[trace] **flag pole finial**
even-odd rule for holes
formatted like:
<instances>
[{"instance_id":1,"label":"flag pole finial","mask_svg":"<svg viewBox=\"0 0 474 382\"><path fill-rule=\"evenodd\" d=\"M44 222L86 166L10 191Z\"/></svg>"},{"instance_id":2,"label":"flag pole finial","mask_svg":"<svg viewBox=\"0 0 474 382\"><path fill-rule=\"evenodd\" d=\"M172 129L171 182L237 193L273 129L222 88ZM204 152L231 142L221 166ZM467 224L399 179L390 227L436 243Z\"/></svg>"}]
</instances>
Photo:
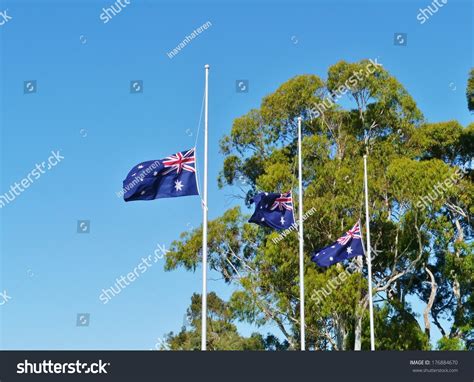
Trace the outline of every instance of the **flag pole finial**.
<instances>
[{"instance_id":1,"label":"flag pole finial","mask_svg":"<svg viewBox=\"0 0 474 382\"><path fill-rule=\"evenodd\" d=\"M209 63L208 65L207 63L204 67L205 69L209 69L210 67Z\"/></svg>"}]
</instances>

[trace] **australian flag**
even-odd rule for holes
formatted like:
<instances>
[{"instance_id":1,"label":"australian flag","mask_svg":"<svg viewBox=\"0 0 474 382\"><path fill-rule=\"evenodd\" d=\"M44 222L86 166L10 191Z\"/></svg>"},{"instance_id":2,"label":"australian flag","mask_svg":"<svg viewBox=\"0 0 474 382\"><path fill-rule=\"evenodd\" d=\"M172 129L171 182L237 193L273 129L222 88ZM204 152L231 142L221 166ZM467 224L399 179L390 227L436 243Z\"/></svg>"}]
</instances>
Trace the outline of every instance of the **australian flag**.
<instances>
[{"instance_id":1,"label":"australian flag","mask_svg":"<svg viewBox=\"0 0 474 382\"><path fill-rule=\"evenodd\" d=\"M255 204L255 211L249 221L249 222L279 230L290 228L294 224L293 203L292 198L291 191L283 194L275 193L260 193L254 196L250 201Z\"/></svg>"},{"instance_id":2,"label":"australian flag","mask_svg":"<svg viewBox=\"0 0 474 382\"><path fill-rule=\"evenodd\" d=\"M347 231L345 235L339 238L336 242L331 245L319 250L312 255L311 260L313 261L322 267L327 267L347 259L364 255L359 222L357 222L351 230Z\"/></svg>"},{"instance_id":3,"label":"australian flag","mask_svg":"<svg viewBox=\"0 0 474 382\"><path fill-rule=\"evenodd\" d=\"M178 197L192 195L198 195L195 164L195 148L189 150L180 152L161 160L154 160L143 162L132 168L123 182L123 188L124 198L125 202L137 200L151 200L161 198Z\"/></svg>"}]
</instances>

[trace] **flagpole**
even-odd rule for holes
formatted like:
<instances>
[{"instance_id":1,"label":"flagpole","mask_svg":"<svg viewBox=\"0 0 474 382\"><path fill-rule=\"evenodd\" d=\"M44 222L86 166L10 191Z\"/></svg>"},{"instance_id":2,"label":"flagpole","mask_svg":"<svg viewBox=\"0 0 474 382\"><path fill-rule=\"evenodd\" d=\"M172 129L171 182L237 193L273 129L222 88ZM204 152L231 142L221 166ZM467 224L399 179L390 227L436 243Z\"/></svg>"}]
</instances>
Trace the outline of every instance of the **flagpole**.
<instances>
[{"instance_id":1,"label":"flagpole","mask_svg":"<svg viewBox=\"0 0 474 382\"><path fill-rule=\"evenodd\" d=\"M208 206L207 207L208 200L208 84L209 70L210 66L206 64L205 67L205 108L204 139L204 163L203 196L202 204L203 206L203 215L202 260L202 316L201 339L201 350L205 352L207 343L207 248L207 236Z\"/></svg>"},{"instance_id":2,"label":"flagpole","mask_svg":"<svg viewBox=\"0 0 474 382\"><path fill-rule=\"evenodd\" d=\"M366 221L366 226L367 246L366 253L368 269L369 299L370 326L370 335L371 351L375 350L374 328L373 305L372 280L371 252L370 237L370 224L369 211L368 192L367 169L367 155L364 155L364 175L365 197Z\"/></svg>"},{"instance_id":3,"label":"flagpole","mask_svg":"<svg viewBox=\"0 0 474 382\"><path fill-rule=\"evenodd\" d=\"M301 342L300 346L301 352L305 350L305 303L304 296L305 298L304 287L304 255L303 251L304 247L303 230L303 198L302 175L302 141L301 126L302 118L298 116L298 161L299 183L299 253L299 269L300 291L300 342Z\"/></svg>"}]
</instances>

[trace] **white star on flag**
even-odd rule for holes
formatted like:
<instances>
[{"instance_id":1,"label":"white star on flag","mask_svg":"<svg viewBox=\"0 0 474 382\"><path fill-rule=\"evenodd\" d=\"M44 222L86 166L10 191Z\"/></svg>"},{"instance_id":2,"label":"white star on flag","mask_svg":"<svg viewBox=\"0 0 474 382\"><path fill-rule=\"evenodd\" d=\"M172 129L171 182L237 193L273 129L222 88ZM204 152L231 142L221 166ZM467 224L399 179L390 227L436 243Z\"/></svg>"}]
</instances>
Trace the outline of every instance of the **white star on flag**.
<instances>
[{"instance_id":1,"label":"white star on flag","mask_svg":"<svg viewBox=\"0 0 474 382\"><path fill-rule=\"evenodd\" d=\"M177 180L175 182L175 187L176 191L181 191L183 187L183 185L181 181Z\"/></svg>"},{"instance_id":2,"label":"white star on flag","mask_svg":"<svg viewBox=\"0 0 474 382\"><path fill-rule=\"evenodd\" d=\"M353 252L352 248L349 246L347 249L347 253L350 254Z\"/></svg>"},{"instance_id":3,"label":"white star on flag","mask_svg":"<svg viewBox=\"0 0 474 382\"><path fill-rule=\"evenodd\" d=\"M280 220L281 224L284 225L285 224L285 220L283 216L282 216Z\"/></svg>"}]
</instances>

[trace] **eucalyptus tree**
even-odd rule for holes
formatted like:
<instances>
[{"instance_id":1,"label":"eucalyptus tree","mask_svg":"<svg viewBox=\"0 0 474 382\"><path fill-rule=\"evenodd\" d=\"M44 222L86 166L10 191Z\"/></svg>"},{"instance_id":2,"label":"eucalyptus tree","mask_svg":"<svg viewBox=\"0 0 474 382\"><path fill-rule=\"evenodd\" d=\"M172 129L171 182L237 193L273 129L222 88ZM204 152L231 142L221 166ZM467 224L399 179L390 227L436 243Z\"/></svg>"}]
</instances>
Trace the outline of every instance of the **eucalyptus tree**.
<instances>
[{"instance_id":1,"label":"eucalyptus tree","mask_svg":"<svg viewBox=\"0 0 474 382\"><path fill-rule=\"evenodd\" d=\"M394 76L370 59L352 63L341 61L330 67L325 80L315 75L300 75L290 79L262 100L260 106L235 119L229 133L222 138L223 167L218 180L219 188L231 187L242 202L209 223L209 267L221 274L224 281L234 286L234 291L226 305L232 319L260 326L272 324L283 342L271 337L250 343L257 348L298 349L299 326L298 243L296 232L274 241L279 233L247 223L251 196L259 191L286 192L296 186L296 119L303 116L303 157L304 209L317 211L305 220L305 239L306 340L308 349L333 350L368 349L368 296L366 268L361 258L354 259L353 271L347 272L347 264L339 264L327 269L318 267L309 260L312 252L334 241L363 216L363 178L362 155L369 156L369 179L376 327L376 348L381 349L430 349L433 324L443 333L438 348L466 348L472 341L474 303L472 293L474 267L472 238L473 192L472 159L474 151L474 124L464 128L457 122L427 123L414 100ZM182 267L192 272L200 265L201 227L189 232L185 232L173 243L166 260L166 270ZM344 281L335 288L327 288L343 273ZM197 326L184 331L185 335L197 335ZM314 298L316 292L326 291L324 299ZM239 340L240 348L249 343ZM423 316L423 325L416 318ZM220 348L230 348L228 342Z\"/></svg>"}]
</instances>

